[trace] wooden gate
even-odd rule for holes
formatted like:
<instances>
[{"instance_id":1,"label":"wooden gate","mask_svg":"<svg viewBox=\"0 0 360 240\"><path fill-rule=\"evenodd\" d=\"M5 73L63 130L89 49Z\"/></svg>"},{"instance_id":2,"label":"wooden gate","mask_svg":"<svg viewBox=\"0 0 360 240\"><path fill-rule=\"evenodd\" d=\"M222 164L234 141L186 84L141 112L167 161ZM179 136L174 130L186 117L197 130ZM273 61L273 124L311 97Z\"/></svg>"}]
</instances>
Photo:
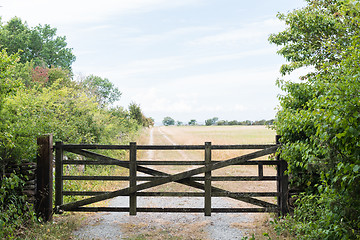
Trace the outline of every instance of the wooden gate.
<instances>
[{"instance_id":1,"label":"wooden gate","mask_svg":"<svg viewBox=\"0 0 360 240\"><path fill-rule=\"evenodd\" d=\"M138 212L194 212L203 213L209 217L211 213L244 212L276 212L284 216L288 211L287 204L288 178L284 173L287 167L286 163L276 156L276 160L255 160L260 157L275 153L280 144L266 145L212 145L209 141L202 145L138 145L133 142L128 145L75 145L58 142L54 145L56 150L55 165L55 212L59 213L63 211L80 211L95 212L99 211L122 212L128 212L134 216ZM156 197L160 196L173 197L204 197L204 208L151 208L137 207L137 197L148 196ZM137 150L204 150L204 159L200 161L142 161L137 159ZM63 174L64 165L115 165L129 169L129 176L72 176ZM129 187L110 192L80 191L64 191L62 182L71 180L124 181L129 181ZM211 185L215 181L277 181L277 192L231 192ZM258 176L212 176L212 171L233 165L256 165L258 169ZM203 191L200 192L143 192L143 190L171 182L180 183ZM255 205L255 208L212 208L211 197L226 197ZM212 160L212 150L225 150L228 149L256 149L252 153L221 161ZM86 207L86 205L112 198L118 196L129 196L129 207ZM198 165L195 169L187 170L174 174L170 174L147 167L147 165ZM95 149L124 150L129 151L129 161L116 159L94 152ZM63 195L89 196L90 197L75 202L63 203ZM64 151L84 156L87 160L64 160ZM277 170L276 176L265 176L263 170L265 165L275 165ZM259 199L262 197L277 197L277 204ZM141 172L152 176L138 176L136 172Z\"/></svg>"}]
</instances>

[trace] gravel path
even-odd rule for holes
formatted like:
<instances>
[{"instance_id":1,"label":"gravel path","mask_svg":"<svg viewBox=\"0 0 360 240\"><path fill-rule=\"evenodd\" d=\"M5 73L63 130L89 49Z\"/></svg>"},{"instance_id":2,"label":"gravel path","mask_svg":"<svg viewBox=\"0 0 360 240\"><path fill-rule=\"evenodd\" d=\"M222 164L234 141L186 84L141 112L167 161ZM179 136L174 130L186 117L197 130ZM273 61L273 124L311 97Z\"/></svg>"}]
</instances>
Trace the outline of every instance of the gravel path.
<instances>
[{"instance_id":1,"label":"gravel path","mask_svg":"<svg viewBox=\"0 0 360 240\"><path fill-rule=\"evenodd\" d=\"M78 239L212 239L216 240L241 239L245 236L244 227L241 231L239 226L254 221L252 214L213 213L211 217L205 217L203 213L139 213L135 216L129 216L129 213L99 213L88 216L86 225L74 232L74 236ZM158 197L154 198L148 197L138 197L138 207L203 207L204 199L192 197L190 198L176 198ZM213 207L236 207L237 202L224 198L213 198L212 203ZM110 201L109 206L125 207L129 206L129 197L116 197ZM171 144L176 144L166 134L160 132L163 137ZM151 159L154 155L153 151L147 151L147 157ZM153 144L153 128L150 135L149 144ZM183 159L187 159L186 153L182 152ZM134 238L134 236L141 236L144 238Z\"/></svg>"}]
</instances>

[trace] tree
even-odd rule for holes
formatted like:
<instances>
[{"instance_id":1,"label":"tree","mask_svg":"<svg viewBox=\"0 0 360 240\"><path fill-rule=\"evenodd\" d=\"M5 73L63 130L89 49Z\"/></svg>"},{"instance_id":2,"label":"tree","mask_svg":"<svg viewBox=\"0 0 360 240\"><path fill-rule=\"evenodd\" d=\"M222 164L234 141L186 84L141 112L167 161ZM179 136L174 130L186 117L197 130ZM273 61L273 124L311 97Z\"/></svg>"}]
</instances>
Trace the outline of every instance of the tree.
<instances>
[{"instance_id":1,"label":"tree","mask_svg":"<svg viewBox=\"0 0 360 240\"><path fill-rule=\"evenodd\" d=\"M217 117L213 117L213 118L205 120L205 125L208 126L215 125L218 120L218 118Z\"/></svg>"},{"instance_id":2,"label":"tree","mask_svg":"<svg viewBox=\"0 0 360 240\"><path fill-rule=\"evenodd\" d=\"M120 99L121 93L114 85L114 84L110 82L107 78L102 78L98 76L91 75L87 77L81 82L81 83L83 87L87 90L87 94L92 97L95 97L97 101L100 105L104 107L105 106L111 104ZM136 104L131 104L132 107L135 107Z\"/></svg>"},{"instance_id":3,"label":"tree","mask_svg":"<svg viewBox=\"0 0 360 240\"><path fill-rule=\"evenodd\" d=\"M31 28L19 18L13 18L6 24L0 27L0 49L6 49L10 55L20 51L20 62L24 63L32 61L38 66L46 67L50 68L52 66L59 67L71 70L71 66L75 59L71 48L67 48L66 37L56 36L57 28L52 28L48 25L39 25L33 28Z\"/></svg>"},{"instance_id":4,"label":"tree","mask_svg":"<svg viewBox=\"0 0 360 240\"><path fill-rule=\"evenodd\" d=\"M285 93L280 99L280 107L274 123L277 133L281 135L282 148L281 153L282 158L288 162L292 188L300 189L305 192L297 203L292 224L292 231L296 234L300 234L306 239L318 238L329 239L356 239L360 233L360 188L359 184L360 178L360 96L359 92L360 84L358 77L360 73L360 68L357 64L360 60L360 6L358 1L308 0L308 5L302 9L296 10L286 15L281 14L277 16L287 24L287 29L270 37L269 41L283 47L277 52L290 62L282 66L281 71L283 75L303 66L313 66L315 70L303 77L301 83L279 80L278 85Z\"/></svg>"},{"instance_id":5,"label":"tree","mask_svg":"<svg viewBox=\"0 0 360 240\"><path fill-rule=\"evenodd\" d=\"M141 109L141 107L137 104L133 102L129 104L129 110L130 118L136 120L139 125L143 125L143 115Z\"/></svg>"},{"instance_id":6,"label":"tree","mask_svg":"<svg viewBox=\"0 0 360 240\"><path fill-rule=\"evenodd\" d=\"M19 59L17 54L12 55L8 55L4 48L0 53L0 162L1 178L4 171L5 167L8 161L7 157L9 153L3 149L8 149L13 147L14 145L11 140L12 136L8 132L8 126L4 120L4 114L3 114L6 98L11 94L15 94L17 90L18 84L13 78L13 74L16 64Z\"/></svg>"},{"instance_id":7,"label":"tree","mask_svg":"<svg viewBox=\"0 0 360 240\"><path fill-rule=\"evenodd\" d=\"M16 91L17 86L18 88L19 83L14 80L13 77L16 64L19 60L18 54L8 55L8 53L4 49L0 51L0 111L1 111L4 99L7 96L12 92Z\"/></svg>"},{"instance_id":8,"label":"tree","mask_svg":"<svg viewBox=\"0 0 360 240\"><path fill-rule=\"evenodd\" d=\"M197 122L195 119L191 119L188 124L188 125L193 126L194 126L198 123Z\"/></svg>"},{"instance_id":9,"label":"tree","mask_svg":"<svg viewBox=\"0 0 360 240\"><path fill-rule=\"evenodd\" d=\"M142 112L140 105L137 104L133 102L129 104L129 112L130 118L134 120L141 126L145 127L149 127L154 125L154 120L151 118L147 118Z\"/></svg>"},{"instance_id":10,"label":"tree","mask_svg":"<svg viewBox=\"0 0 360 240\"><path fill-rule=\"evenodd\" d=\"M164 126L176 125L175 124L175 120L173 118L169 117L164 117L163 121L162 122Z\"/></svg>"}]
</instances>

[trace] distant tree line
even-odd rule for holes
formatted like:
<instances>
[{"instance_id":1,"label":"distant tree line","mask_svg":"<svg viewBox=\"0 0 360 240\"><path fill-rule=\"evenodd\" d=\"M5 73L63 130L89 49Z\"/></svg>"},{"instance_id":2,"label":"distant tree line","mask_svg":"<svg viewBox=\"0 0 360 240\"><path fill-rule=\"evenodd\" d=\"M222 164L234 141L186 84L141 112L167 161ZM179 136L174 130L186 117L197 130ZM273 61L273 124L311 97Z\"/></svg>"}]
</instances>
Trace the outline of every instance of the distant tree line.
<instances>
[{"instance_id":1,"label":"distant tree line","mask_svg":"<svg viewBox=\"0 0 360 240\"><path fill-rule=\"evenodd\" d=\"M254 121L248 120L243 121L231 120L232 121L225 120L221 120L220 121L218 117L213 117L213 118L205 120L205 125L208 126L212 126L219 125L217 126L228 125L273 125L274 121L274 119L268 120L262 119L264 120L258 120ZM162 122L164 126L168 126L175 125L179 126L186 125L192 126L197 125L204 125L198 123L196 119L192 119L186 124L180 121L176 121L172 118L168 116L164 118Z\"/></svg>"},{"instance_id":2,"label":"distant tree line","mask_svg":"<svg viewBox=\"0 0 360 240\"><path fill-rule=\"evenodd\" d=\"M233 120L229 121L225 120L220 120L218 121L214 124L209 124L205 122L207 126L212 125L273 125L274 119L268 120L262 119L264 120L259 120L253 121L249 120L241 121Z\"/></svg>"}]
</instances>

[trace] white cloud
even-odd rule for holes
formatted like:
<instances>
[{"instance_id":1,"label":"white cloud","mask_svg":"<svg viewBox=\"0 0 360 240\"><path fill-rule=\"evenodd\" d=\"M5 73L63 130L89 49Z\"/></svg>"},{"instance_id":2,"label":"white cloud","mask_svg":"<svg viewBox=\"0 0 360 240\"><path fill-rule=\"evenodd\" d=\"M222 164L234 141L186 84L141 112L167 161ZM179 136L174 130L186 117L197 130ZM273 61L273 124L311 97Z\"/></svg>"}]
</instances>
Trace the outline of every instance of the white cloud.
<instances>
[{"instance_id":1,"label":"white cloud","mask_svg":"<svg viewBox=\"0 0 360 240\"><path fill-rule=\"evenodd\" d=\"M279 20L275 18L269 18L271 19L266 19L260 22L255 22L248 24L242 25L236 28L223 26L222 30L203 37L190 41L189 44L198 45L227 45L236 44L238 45L245 41L255 43L261 41L266 40L270 33L276 32L280 30L284 27L283 23Z\"/></svg>"},{"instance_id":2,"label":"white cloud","mask_svg":"<svg viewBox=\"0 0 360 240\"><path fill-rule=\"evenodd\" d=\"M124 64L120 64L112 66L106 66L102 68L100 66L96 69L101 76L106 76L112 79L121 79L125 80L136 79L143 76L144 74L149 75L158 73L165 74L168 72L173 72L180 69L187 71L186 69L193 67L217 63L222 64L225 60L230 62L249 57L264 57L275 53L276 51L274 47L268 47L266 48L252 50L235 53L223 53L204 55L187 55L171 56L159 58L153 58L137 60ZM76 71L87 72L93 72L95 69L91 68L85 68L79 69ZM214 75L211 72L209 75L205 74L203 78L212 79ZM92 52L82 52L82 54L89 54ZM199 76L194 76L198 79L199 79ZM278 66L275 71L278 71ZM75 62L75 69L77 67ZM209 69L210 72L214 71Z\"/></svg>"},{"instance_id":3,"label":"white cloud","mask_svg":"<svg viewBox=\"0 0 360 240\"><path fill-rule=\"evenodd\" d=\"M192 34L202 34L219 29L218 27L206 26L192 26L188 27L182 27L167 31L155 34L144 34L139 30L135 32L134 30L133 35L137 35L135 36L123 36L120 40L119 38L119 43L122 44L132 44L130 45L137 44L149 44L160 43L158 42L174 39L176 39L180 37L192 37ZM123 35L124 31L119 31Z\"/></svg>"},{"instance_id":4,"label":"white cloud","mask_svg":"<svg viewBox=\"0 0 360 240\"><path fill-rule=\"evenodd\" d=\"M172 8L192 4L196 4L202 0L144 0L104 0L100 1L88 0L66 0L58 1L38 0L2 0L1 5L3 6L1 14L5 20L7 20L15 16L20 16L30 24L32 25L36 25L40 23L61 24L72 24L90 22L100 22L105 20L109 17L115 15L123 15L131 13L139 13L152 11L160 9Z\"/></svg>"}]
</instances>

